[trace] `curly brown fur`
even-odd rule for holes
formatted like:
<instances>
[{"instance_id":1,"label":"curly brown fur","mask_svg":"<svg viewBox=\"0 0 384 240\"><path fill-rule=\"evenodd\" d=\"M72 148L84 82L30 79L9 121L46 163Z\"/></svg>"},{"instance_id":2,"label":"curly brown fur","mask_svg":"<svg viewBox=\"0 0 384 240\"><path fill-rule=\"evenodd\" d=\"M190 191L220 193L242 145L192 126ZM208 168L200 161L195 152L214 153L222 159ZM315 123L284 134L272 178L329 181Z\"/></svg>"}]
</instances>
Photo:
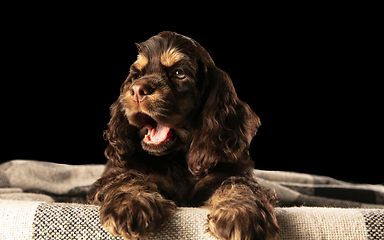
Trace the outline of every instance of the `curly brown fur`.
<instances>
[{"instance_id":1,"label":"curly brown fur","mask_svg":"<svg viewBox=\"0 0 384 240\"><path fill-rule=\"evenodd\" d=\"M146 237L157 230L171 217L177 206L207 206L211 211L206 224L212 234L223 239L263 239L276 236L278 228L273 208L275 196L262 188L249 176L254 166L248 151L252 139L260 125L260 120L247 104L238 99L230 77L216 66L207 51L194 40L176 33L162 32L138 45L139 52L137 60L132 64L128 78L121 86L119 99L111 106L111 119L104 135L109 144L105 152L108 161L106 170L88 194L89 202L100 205L100 214L101 222L106 229L116 235L122 235L126 239Z\"/></svg>"},{"instance_id":2,"label":"curly brown fur","mask_svg":"<svg viewBox=\"0 0 384 240\"><path fill-rule=\"evenodd\" d=\"M101 205L100 209L101 223L105 229L114 235L121 235L128 239L142 237L147 237L166 222L167 219L172 216L176 208L175 203L164 198L158 191L156 184L149 182L144 175L132 170L123 172L119 171L113 172L96 182L99 190L93 197L92 201Z\"/></svg>"},{"instance_id":3,"label":"curly brown fur","mask_svg":"<svg viewBox=\"0 0 384 240\"><path fill-rule=\"evenodd\" d=\"M275 195L262 188L250 177L231 177L226 180L221 185L207 202L207 205L211 212L208 216L208 231L213 235L221 239L256 240L273 239L278 231L278 227L275 215L273 209L273 204L277 203Z\"/></svg>"}]
</instances>

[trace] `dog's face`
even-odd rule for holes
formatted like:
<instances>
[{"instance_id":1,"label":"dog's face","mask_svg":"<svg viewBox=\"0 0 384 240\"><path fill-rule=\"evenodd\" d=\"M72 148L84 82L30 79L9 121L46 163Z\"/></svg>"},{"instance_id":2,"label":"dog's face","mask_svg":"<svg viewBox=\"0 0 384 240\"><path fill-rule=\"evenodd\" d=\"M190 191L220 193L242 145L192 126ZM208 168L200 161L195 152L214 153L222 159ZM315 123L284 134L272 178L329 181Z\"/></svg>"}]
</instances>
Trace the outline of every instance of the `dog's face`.
<instances>
[{"instance_id":1,"label":"dog's face","mask_svg":"<svg viewBox=\"0 0 384 240\"><path fill-rule=\"evenodd\" d=\"M106 156L112 161L123 164L138 155L138 144L151 155L162 156L179 150L184 151L190 172L195 175L205 174L219 162L249 164L249 145L260 124L259 119L249 106L238 98L230 78L225 72L216 67L212 59L206 50L194 40L173 32L162 32L157 35L138 45L139 51L137 59L130 68L130 74L122 85L119 99L111 107L111 118L104 136L110 143L105 152Z\"/></svg>"},{"instance_id":2,"label":"dog's face","mask_svg":"<svg viewBox=\"0 0 384 240\"><path fill-rule=\"evenodd\" d=\"M170 33L161 33L138 45L139 53L137 59L130 67L130 73L127 79L122 86L120 99L130 124L134 125L140 129L141 144L143 148L150 153L156 155L163 155L175 150L183 147L190 141L191 129L191 121L194 121L193 114L199 101L200 95L198 88L199 83L198 68L198 60L199 56L198 47L193 40L178 34Z\"/></svg>"}]
</instances>

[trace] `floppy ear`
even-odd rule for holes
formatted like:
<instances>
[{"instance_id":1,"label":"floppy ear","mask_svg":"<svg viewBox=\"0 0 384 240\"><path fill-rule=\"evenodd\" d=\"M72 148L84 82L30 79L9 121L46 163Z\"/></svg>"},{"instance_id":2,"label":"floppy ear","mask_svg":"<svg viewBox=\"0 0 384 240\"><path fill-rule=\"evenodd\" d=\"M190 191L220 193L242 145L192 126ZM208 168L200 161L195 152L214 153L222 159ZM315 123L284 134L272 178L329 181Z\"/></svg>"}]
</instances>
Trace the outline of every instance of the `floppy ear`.
<instances>
[{"instance_id":1,"label":"floppy ear","mask_svg":"<svg viewBox=\"0 0 384 240\"><path fill-rule=\"evenodd\" d=\"M120 103L120 97L116 102L112 104L110 108L111 118L108 124L108 129L104 131L104 139L109 141L109 145L107 147L105 151L105 155L108 159L107 168L112 166L116 166L123 167L127 160L131 159L139 147L140 145L140 141L138 137L137 130L134 126L130 125L128 120L124 113L121 102Z\"/></svg>"},{"instance_id":2,"label":"floppy ear","mask_svg":"<svg viewBox=\"0 0 384 240\"><path fill-rule=\"evenodd\" d=\"M248 105L240 100L238 98L229 75L211 64L206 69L205 77L202 88L203 96L203 106L197 121L196 130L193 136L190 149L188 153L188 163L190 172L195 175L204 175L219 162L234 163L250 169L254 164L250 158L248 150L252 139L256 133L257 129L260 125L260 120Z\"/></svg>"}]
</instances>

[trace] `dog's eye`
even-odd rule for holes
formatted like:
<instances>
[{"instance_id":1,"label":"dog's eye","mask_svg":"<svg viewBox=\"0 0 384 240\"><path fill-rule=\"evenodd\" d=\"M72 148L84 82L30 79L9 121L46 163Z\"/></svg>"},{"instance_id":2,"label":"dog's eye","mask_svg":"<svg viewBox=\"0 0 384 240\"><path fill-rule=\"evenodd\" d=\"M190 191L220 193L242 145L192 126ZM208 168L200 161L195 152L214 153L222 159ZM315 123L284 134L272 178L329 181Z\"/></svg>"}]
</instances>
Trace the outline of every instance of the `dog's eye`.
<instances>
[{"instance_id":1,"label":"dog's eye","mask_svg":"<svg viewBox=\"0 0 384 240\"><path fill-rule=\"evenodd\" d=\"M185 78L185 76L184 71L180 69L176 69L174 75L176 78L181 79Z\"/></svg>"},{"instance_id":2,"label":"dog's eye","mask_svg":"<svg viewBox=\"0 0 384 240\"><path fill-rule=\"evenodd\" d=\"M142 77L140 74L137 74L132 76L132 80L134 80L138 79Z\"/></svg>"}]
</instances>

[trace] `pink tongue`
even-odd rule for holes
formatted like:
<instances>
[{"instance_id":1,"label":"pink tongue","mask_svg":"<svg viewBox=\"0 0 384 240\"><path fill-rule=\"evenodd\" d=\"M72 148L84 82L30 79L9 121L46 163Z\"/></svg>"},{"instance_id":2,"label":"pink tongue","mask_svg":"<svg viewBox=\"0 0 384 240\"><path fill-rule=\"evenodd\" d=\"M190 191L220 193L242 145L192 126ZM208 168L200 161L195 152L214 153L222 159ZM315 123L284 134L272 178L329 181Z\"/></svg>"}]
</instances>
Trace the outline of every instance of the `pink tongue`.
<instances>
[{"instance_id":1,"label":"pink tongue","mask_svg":"<svg viewBox=\"0 0 384 240\"><path fill-rule=\"evenodd\" d=\"M148 133L146 134L144 140L145 138L146 142L153 144L159 144L167 140L171 133L170 130L170 128L165 126L158 123L157 124L156 128L152 128L152 126L148 125Z\"/></svg>"}]
</instances>

